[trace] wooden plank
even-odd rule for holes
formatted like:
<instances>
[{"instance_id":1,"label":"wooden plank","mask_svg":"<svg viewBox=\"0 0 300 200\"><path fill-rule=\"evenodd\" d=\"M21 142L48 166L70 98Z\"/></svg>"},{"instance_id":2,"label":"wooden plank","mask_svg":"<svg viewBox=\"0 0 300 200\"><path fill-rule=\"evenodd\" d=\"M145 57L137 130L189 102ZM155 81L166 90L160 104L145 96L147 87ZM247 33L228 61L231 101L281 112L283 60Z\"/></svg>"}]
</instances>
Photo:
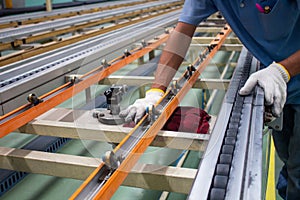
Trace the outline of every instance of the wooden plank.
<instances>
[{"instance_id":1,"label":"wooden plank","mask_svg":"<svg viewBox=\"0 0 300 200\"><path fill-rule=\"evenodd\" d=\"M223 44L220 49L222 51L239 51L239 53L242 49L243 45L241 44ZM199 50L199 48L203 48L209 45L205 43L197 44L193 43L195 44L191 44L190 46L190 50L197 49L195 50Z\"/></svg>"},{"instance_id":2,"label":"wooden plank","mask_svg":"<svg viewBox=\"0 0 300 200\"><path fill-rule=\"evenodd\" d=\"M102 161L98 158L95 158L61 154L19 149L3 147L0 147L0 168L38 174L42 174L59 177L83 180L87 178L99 165ZM196 169L192 169L175 167L147 164L137 163L123 183L122 185L142 188L146 189L167 191L188 194L191 187L197 171Z\"/></svg>"},{"instance_id":3,"label":"wooden plank","mask_svg":"<svg viewBox=\"0 0 300 200\"><path fill-rule=\"evenodd\" d=\"M91 111L74 111L66 109L57 109L55 108L22 127L17 130L20 132L25 133L36 134L46 136L64 137L68 138L100 141L116 143L120 143L131 130L131 128L123 127L122 125L116 126L100 124L97 119L93 118ZM153 146L184 150L186 149L198 151L204 151L209 138L209 134L199 134L183 132L165 131L160 131L152 143ZM210 124L210 129L211 131L215 122L215 117L212 117Z\"/></svg>"},{"instance_id":4,"label":"wooden plank","mask_svg":"<svg viewBox=\"0 0 300 200\"><path fill-rule=\"evenodd\" d=\"M193 37L192 44L201 44L203 43L208 44L215 38L213 37ZM236 37L229 37L225 39L224 44L241 44L241 41Z\"/></svg>"},{"instance_id":5,"label":"wooden plank","mask_svg":"<svg viewBox=\"0 0 300 200\"><path fill-rule=\"evenodd\" d=\"M152 83L154 81L154 77L146 76L148 77L136 76L111 76L109 77L104 79L99 82L99 84L106 85L118 84L119 85L138 86L144 85L148 83ZM229 79L198 79L193 86L193 88L208 89L216 89L225 90L228 88L230 81ZM173 80L178 80L178 78L174 78Z\"/></svg>"},{"instance_id":6,"label":"wooden plank","mask_svg":"<svg viewBox=\"0 0 300 200\"><path fill-rule=\"evenodd\" d=\"M221 31L223 29L219 27L197 27L195 32L200 33L217 33Z\"/></svg>"}]
</instances>

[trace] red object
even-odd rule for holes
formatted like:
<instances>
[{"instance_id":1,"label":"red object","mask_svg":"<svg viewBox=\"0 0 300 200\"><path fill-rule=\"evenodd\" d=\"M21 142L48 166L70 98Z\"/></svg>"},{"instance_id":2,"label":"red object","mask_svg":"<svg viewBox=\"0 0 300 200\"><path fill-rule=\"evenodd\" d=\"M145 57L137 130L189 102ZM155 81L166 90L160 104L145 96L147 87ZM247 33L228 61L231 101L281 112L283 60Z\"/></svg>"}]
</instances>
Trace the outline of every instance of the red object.
<instances>
[{"instance_id":1,"label":"red object","mask_svg":"<svg viewBox=\"0 0 300 200\"><path fill-rule=\"evenodd\" d=\"M209 129L209 121L211 117L203 110L199 108L191 107L177 107L174 112L163 127L163 130L174 131L185 132L196 133L207 134ZM124 127L133 127L135 126L134 122L132 122L128 124L124 124Z\"/></svg>"}]
</instances>

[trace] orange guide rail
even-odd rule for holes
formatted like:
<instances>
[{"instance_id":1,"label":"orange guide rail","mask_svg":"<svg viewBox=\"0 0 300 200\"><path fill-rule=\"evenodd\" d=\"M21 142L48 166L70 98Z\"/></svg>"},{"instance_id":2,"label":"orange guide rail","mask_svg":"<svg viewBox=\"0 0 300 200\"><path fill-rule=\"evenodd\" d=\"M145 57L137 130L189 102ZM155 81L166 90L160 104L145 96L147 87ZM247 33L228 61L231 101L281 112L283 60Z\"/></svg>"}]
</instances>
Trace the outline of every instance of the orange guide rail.
<instances>
[{"instance_id":1,"label":"orange guide rail","mask_svg":"<svg viewBox=\"0 0 300 200\"><path fill-rule=\"evenodd\" d=\"M200 74L210 62L213 57L220 48L226 37L230 34L231 30L227 24L222 31L222 32L217 35L215 39L211 42L209 48L203 53L209 53L203 61L198 59L194 63L200 63L198 67L191 77L190 77L177 94L167 105L160 115L154 122L144 135L132 149L118 167L101 188L96 194L93 199L100 200L107 200L111 198L115 192L125 179L131 170L137 162L139 158L151 143L159 131L163 126L184 97L198 78ZM93 179L104 165L102 162L101 164L88 178L78 189L70 198L72 200L77 198L80 193L87 185L89 181ZM147 113L140 122L136 126L122 141L114 150L114 152L118 150L133 133L136 129L148 116ZM163 98L165 97L170 90L168 90Z\"/></svg>"}]
</instances>

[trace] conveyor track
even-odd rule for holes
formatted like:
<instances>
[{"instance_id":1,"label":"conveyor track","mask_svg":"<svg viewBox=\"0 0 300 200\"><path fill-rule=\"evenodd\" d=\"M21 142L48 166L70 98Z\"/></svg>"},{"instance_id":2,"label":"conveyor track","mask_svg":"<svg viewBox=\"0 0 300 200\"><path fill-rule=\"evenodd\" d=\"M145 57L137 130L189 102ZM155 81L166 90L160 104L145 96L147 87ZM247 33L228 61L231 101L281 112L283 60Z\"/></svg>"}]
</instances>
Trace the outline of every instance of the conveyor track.
<instances>
[{"instance_id":1,"label":"conveyor track","mask_svg":"<svg viewBox=\"0 0 300 200\"><path fill-rule=\"evenodd\" d=\"M80 70L80 73L84 73L98 66L102 58L103 59L111 59L122 54L123 49L129 49L133 46L135 41L139 43L143 40L148 40L159 34L163 33L166 27L170 27L176 23L176 19L179 15L179 11L175 11L156 18L120 29L116 31L105 34L74 44L37 56L36 57L8 65L0 69L3 70L0 76L1 105L4 114L14 108L24 104L24 101L29 93L41 94L46 89L40 89L48 84L52 87L55 85L61 85L65 83L65 74L77 74L76 70Z\"/></svg>"},{"instance_id":2,"label":"conveyor track","mask_svg":"<svg viewBox=\"0 0 300 200\"><path fill-rule=\"evenodd\" d=\"M237 199L261 199L261 170L257 167L253 167L253 161L256 165L261 166L262 153L261 138L263 127L264 96L261 88L257 87L255 93L249 96L245 97L238 95L238 91L245 83L251 71L255 71L259 69L259 62L248 52L244 49L241 54L237 68L231 80L231 83L226 95L224 102L215 127L213 131L203 159L199 166L198 173L188 199L209 199L213 200L228 199L232 200Z\"/></svg>"},{"instance_id":3,"label":"conveyor track","mask_svg":"<svg viewBox=\"0 0 300 200\"><path fill-rule=\"evenodd\" d=\"M172 6L179 5L183 3L178 0L166 0L168 1L147 3L146 4L133 6L127 8L112 10L114 11L106 11L98 13L86 14L82 16L77 16L59 20L46 22L35 25L21 27L14 29L10 29L4 30L0 32L0 49L5 50L10 44L13 47L20 46L18 45L29 43L58 35L78 30L89 27L95 26L113 21L119 19L137 15L142 13L149 12Z\"/></svg>"},{"instance_id":4,"label":"conveyor track","mask_svg":"<svg viewBox=\"0 0 300 200\"><path fill-rule=\"evenodd\" d=\"M221 45L232 30L227 25L223 29L206 49L200 54L198 59L192 65L198 68L189 67L173 87L167 91L165 95L152 111L145 115L143 118L135 127L113 151L111 154L112 158L116 162L106 162L107 166L102 162L99 167L95 170L73 195L70 199L109 199L121 184L137 161L139 157L146 149L175 109L204 69L211 59L219 49ZM120 163L116 165L117 161Z\"/></svg>"},{"instance_id":5,"label":"conveyor track","mask_svg":"<svg viewBox=\"0 0 300 200\"><path fill-rule=\"evenodd\" d=\"M79 6L77 3L75 7L66 7L62 9L58 8L53 10L50 12L44 12L46 11L30 13L7 16L1 17L0 21L0 29L4 28L15 27L22 25L37 23L45 21L53 20L85 14L91 13L108 10L124 7L147 3L148 2L155 1L157 0L146 0L114 1L113 2L105 0L99 3L101 1L90 3L87 1L83 1ZM1 11L0 15L1 16Z\"/></svg>"},{"instance_id":6,"label":"conveyor track","mask_svg":"<svg viewBox=\"0 0 300 200\"><path fill-rule=\"evenodd\" d=\"M44 95L39 98L41 102L35 106L31 103L26 104L10 112L5 115L0 117L0 136L2 137L6 135L47 111L56 106L75 95L106 77L135 60L154 50L168 39L169 34L166 33L159 36L156 41L142 48L138 47L130 52L130 55L124 56L125 55L120 56L109 62L109 66L101 65L98 67L81 76L79 81L74 79Z\"/></svg>"},{"instance_id":7,"label":"conveyor track","mask_svg":"<svg viewBox=\"0 0 300 200\"><path fill-rule=\"evenodd\" d=\"M83 31L81 31L74 35L53 41L42 44L37 44L29 45L29 47L7 55L0 57L0 66L4 66L22 60L47 52L69 45L91 38L104 34L108 32L112 31L147 20L153 18L158 17L162 15L179 9L181 6L174 6L170 8L168 4L166 8L162 7L161 8L160 12L156 12L156 8L150 8L146 10L139 10L135 12L130 12L127 14L117 16L113 16L108 18L103 19L103 23L112 21L127 20L121 23L115 23L110 26L103 26L103 28L92 28L91 30L87 30L79 29ZM30 39L22 39L21 43L28 43ZM48 32L43 35L46 37L48 37L50 33L51 35L55 32ZM148 15L143 15L148 10ZM127 18L134 18L128 21ZM139 18L134 16L139 15ZM67 32L67 29L62 30ZM72 30L75 27L71 27ZM31 38L35 37L35 36L31 36ZM36 36L41 37L41 35Z\"/></svg>"}]
</instances>

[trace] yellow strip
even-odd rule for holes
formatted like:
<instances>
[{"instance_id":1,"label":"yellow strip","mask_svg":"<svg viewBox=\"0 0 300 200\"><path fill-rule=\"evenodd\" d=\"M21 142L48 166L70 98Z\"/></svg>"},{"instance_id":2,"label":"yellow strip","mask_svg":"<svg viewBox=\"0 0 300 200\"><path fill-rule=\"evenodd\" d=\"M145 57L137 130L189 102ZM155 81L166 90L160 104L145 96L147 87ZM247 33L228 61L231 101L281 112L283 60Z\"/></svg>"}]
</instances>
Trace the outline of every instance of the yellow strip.
<instances>
[{"instance_id":1,"label":"yellow strip","mask_svg":"<svg viewBox=\"0 0 300 200\"><path fill-rule=\"evenodd\" d=\"M281 68L285 71L288 76L288 82L290 79L290 74L286 68L286 67L279 63L276 63L281 66Z\"/></svg>"},{"instance_id":2,"label":"yellow strip","mask_svg":"<svg viewBox=\"0 0 300 200\"><path fill-rule=\"evenodd\" d=\"M162 90L158 88L152 88L145 93L147 93L152 91L156 91L164 94L165 92Z\"/></svg>"},{"instance_id":3,"label":"yellow strip","mask_svg":"<svg viewBox=\"0 0 300 200\"><path fill-rule=\"evenodd\" d=\"M266 195L266 200L274 200L276 199L275 184L275 150L273 140L271 136L270 156L269 168L268 173L268 179Z\"/></svg>"}]
</instances>

